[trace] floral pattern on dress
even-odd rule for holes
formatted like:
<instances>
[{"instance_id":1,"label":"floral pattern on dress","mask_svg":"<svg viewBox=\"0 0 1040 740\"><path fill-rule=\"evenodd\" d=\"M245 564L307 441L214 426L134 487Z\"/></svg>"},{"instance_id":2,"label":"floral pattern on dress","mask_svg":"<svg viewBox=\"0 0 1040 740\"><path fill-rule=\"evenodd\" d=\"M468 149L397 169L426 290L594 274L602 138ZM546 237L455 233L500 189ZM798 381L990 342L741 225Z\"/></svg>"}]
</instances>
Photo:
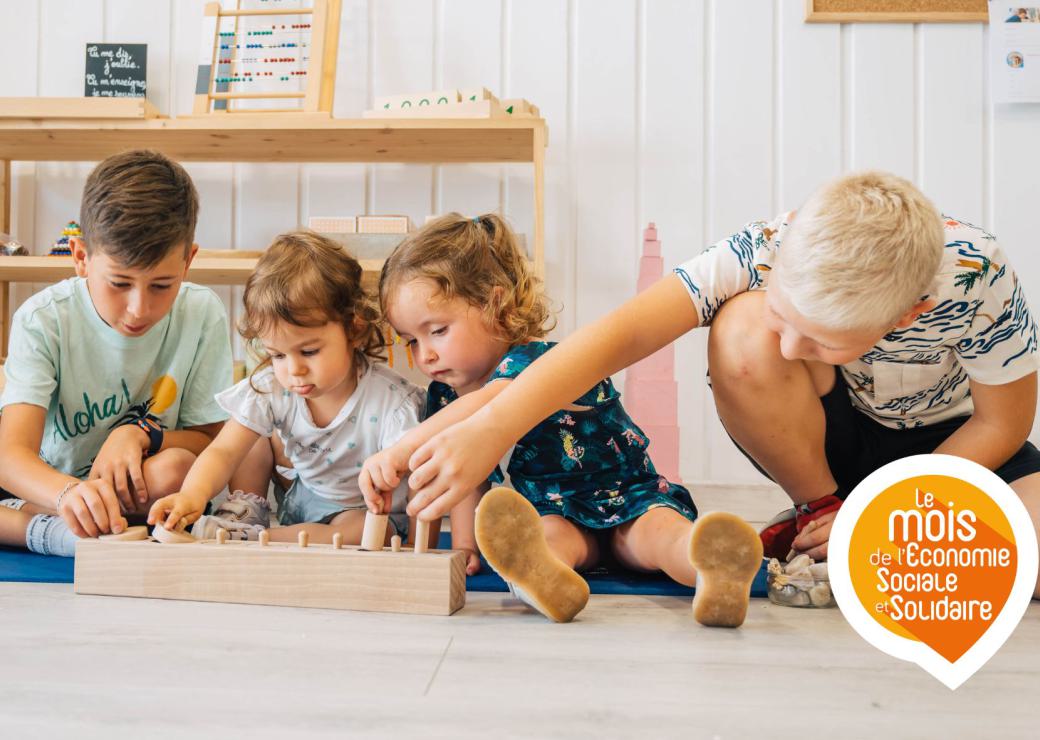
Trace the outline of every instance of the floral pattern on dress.
<instances>
[{"instance_id":1,"label":"floral pattern on dress","mask_svg":"<svg viewBox=\"0 0 1040 740\"><path fill-rule=\"evenodd\" d=\"M665 505L691 520L696 518L696 509L687 489L658 475L647 453L650 440L628 415L611 380L606 378L572 404L581 408L558 411L524 435L516 444L508 466L511 484L534 505L541 515L561 515L587 528L606 529L636 518L652 508ZM513 348L502 358L488 382L515 378L535 360L554 346L552 342L530 342ZM451 387L436 381L429 386L427 408L434 413L459 397ZM503 483L504 477L497 468L488 479L492 483Z\"/></svg>"}]
</instances>

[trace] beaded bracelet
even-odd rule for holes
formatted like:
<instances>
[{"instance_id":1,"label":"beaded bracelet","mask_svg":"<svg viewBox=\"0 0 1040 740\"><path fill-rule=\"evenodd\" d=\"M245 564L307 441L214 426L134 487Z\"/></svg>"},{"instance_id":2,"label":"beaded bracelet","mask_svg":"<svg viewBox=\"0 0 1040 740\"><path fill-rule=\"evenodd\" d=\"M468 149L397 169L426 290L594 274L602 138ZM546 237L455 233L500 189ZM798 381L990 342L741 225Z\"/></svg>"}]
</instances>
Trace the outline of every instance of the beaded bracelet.
<instances>
[{"instance_id":1,"label":"beaded bracelet","mask_svg":"<svg viewBox=\"0 0 1040 740\"><path fill-rule=\"evenodd\" d=\"M73 487L81 481L76 480L67 482L58 495L55 504L55 509L57 512L60 508L61 503L63 499Z\"/></svg>"}]
</instances>

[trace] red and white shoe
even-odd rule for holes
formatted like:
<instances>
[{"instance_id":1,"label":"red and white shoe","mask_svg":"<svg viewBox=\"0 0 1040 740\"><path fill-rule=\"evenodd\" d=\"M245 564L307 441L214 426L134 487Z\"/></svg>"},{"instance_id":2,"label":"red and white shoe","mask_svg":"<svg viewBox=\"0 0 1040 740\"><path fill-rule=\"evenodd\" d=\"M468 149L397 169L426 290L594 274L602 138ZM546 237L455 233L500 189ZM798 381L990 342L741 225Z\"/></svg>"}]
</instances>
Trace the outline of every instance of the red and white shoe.
<instances>
[{"instance_id":1,"label":"red and white shoe","mask_svg":"<svg viewBox=\"0 0 1040 740\"><path fill-rule=\"evenodd\" d=\"M837 511L844 501L832 494L808 503L800 504L790 509L781 512L766 524L759 534L763 544L765 558L775 558L784 561L791 550L794 539L810 522L829 512Z\"/></svg>"}]
</instances>

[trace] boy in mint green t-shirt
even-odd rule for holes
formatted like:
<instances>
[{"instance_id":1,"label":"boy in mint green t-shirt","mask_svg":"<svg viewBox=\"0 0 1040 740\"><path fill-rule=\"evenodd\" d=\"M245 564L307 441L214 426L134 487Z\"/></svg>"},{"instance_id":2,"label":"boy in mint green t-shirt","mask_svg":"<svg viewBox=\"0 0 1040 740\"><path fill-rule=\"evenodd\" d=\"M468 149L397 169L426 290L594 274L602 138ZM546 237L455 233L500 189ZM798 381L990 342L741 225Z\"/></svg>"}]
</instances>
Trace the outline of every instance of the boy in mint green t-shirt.
<instances>
[{"instance_id":1,"label":"boy in mint green t-shirt","mask_svg":"<svg viewBox=\"0 0 1040 740\"><path fill-rule=\"evenodd\" d=\"M178 490L194 459L211 441L227 416L214 401L215 394L231 385L231 359L226 313L218 297L207 288L183 282L198 245L193 244L199 197L185 169L157 152L131 151L111 157L97 166L86 181L81 206L83 238L70 240L77 275L41 291L20 307L14 315L0 419L0 544L25 547L39 553L73 556L76 538L124 531L128 515L146 515L151 502Z\"/></svg>"}]
</instances>

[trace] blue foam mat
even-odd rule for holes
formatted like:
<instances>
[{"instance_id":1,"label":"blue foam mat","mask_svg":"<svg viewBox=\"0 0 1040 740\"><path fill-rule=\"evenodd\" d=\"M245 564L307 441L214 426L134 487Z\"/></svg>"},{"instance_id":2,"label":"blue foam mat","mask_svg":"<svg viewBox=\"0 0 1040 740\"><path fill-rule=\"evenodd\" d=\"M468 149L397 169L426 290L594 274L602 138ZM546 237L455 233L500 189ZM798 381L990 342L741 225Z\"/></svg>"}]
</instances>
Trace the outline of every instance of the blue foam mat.
<instances>
[{"instance_id":1,"label":"blue foam mat","mask_svg":"<svg viewBox=\"0 0 1040 740\"><path fill-rule=\"evenodd\" d=\"M0 546L0 581L16 582L73 583L74 559L40 555L24 550Z\"/></svg>"},{"instance_id":2,"label":"blue foam mat","mask_svg":"<svg viewBox=\"0 0 1040 740\"><path fill-rule=\"evenodd\" d=\"M23 550L0 546L0 581L52 583L73 583L74 559L40 555ZM676 583L662 574L642 574L629 571L610 572L601 568L584 574L593 594L650 595L691 596L695 589ZM482 560L482 571L476 575L467 577L467 591L480 592L508 592L503 580ZM752 597L766 597L765 568L764 563L752 586L751 593ZM450 535L444 532L439 543L440 548L446 549L450 547Z\"/></svg>"}]
</instances>

